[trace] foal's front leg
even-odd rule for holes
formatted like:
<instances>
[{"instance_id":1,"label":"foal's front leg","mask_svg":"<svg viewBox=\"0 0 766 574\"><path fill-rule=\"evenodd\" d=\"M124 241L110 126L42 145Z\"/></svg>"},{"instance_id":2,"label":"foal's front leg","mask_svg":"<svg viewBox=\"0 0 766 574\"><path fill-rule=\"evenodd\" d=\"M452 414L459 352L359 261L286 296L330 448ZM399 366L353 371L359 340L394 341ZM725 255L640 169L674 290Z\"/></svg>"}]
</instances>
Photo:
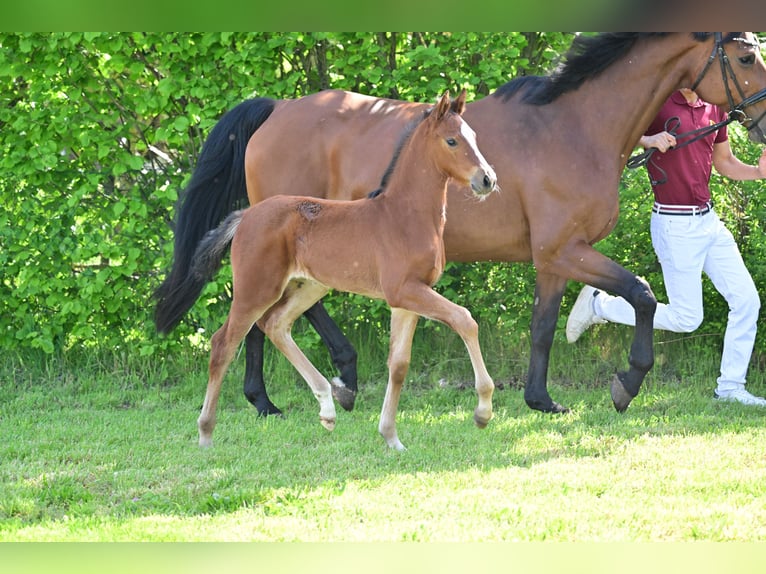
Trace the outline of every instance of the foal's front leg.
<instances>
[{"instance_id":1,"label":"foal's front leg","mask_svg":"<svg viewBox=\"0 0 766 574\"><path fill-rule=\"evenodd\" d=\"M388 361L389 377L379 423L379 431L389 447L401 451L406 449L398 437L395 420L403 384L410 365L412 342L419 315L401 308L391 308L391 319L390 340Z\"/></svg>"},{"instance_id":2,"label":"foal's front leg","mask_svg":"<svg viewBox=\"0 0 766 574\"><path fill-rule=\"evenodd\" d=\"M486 368L480 348L478 333L478 325L468 310L447 299L425 284L418 283L409 285L400 289L396 298L398 305L422 316L439 321L447 325L461 337L468 351L474 372L475 386L478 396L478 404L474 412L474 421L479 428L484 428L493 416L492 398L494 390L494 383Z\"/></svg>"}]
</instances>

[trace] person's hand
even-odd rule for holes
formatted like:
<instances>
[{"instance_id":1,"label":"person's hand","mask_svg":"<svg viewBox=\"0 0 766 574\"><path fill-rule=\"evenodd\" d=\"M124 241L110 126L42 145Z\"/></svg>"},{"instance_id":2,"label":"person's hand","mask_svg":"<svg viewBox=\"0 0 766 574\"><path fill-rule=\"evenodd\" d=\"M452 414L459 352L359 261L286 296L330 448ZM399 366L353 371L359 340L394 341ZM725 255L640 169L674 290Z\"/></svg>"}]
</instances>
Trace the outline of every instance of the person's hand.
<instances>
[{"instance_id":1,"label":"person's hand","mask_svg":"<svg viewBox=\"0 0 766 574\"><path fill-rule=\"evenodd\" d=\"M645 149L652 148L655 148L661 152L664 153L676 145L676 137L667 131L665 131L649 136L642 136L641 143ZM764 160L764 169L766 169L766 160ZM766 174L766 170L762 173Z\"/></svg>"}]
</instances>

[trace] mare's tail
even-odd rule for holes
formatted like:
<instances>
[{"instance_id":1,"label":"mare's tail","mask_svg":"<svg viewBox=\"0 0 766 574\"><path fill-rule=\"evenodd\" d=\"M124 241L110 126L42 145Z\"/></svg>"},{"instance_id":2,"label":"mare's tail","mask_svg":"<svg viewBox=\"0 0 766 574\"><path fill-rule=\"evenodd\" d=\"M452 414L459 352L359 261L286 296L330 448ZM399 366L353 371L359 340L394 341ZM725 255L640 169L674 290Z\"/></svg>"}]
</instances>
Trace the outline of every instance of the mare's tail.
<instances>
[{"instance_id":1,"label":"mare's tail","mask_svg":"<svg viewBox=\"0 0 766 574\"><path fill-rule=\"evenodd\" d=\"M228 250L245 210L240 210L229 214L223 222L216 228L206 233L197 246L189 260L187 273L183 281L173 288L172 297L166 297L163 302L163 307L168 316L181 317L198 299L204 287L212 278L214 274L221 266L222 260Z\"/></svg>"},{"instance_id":2,"label":"mare's tail","mask_svg":"<svg viewBox=\"0 0 766 574\"><path fill-rule=\"evenodd\" d=\"M162 333L168 333L178 324L185 313L192 307L208 279L199 284L199 278L190 277L190 266L195 249L206 233L215 228L232 211L244 206L247 199L244 158L248 142L253 133L268 119L274 108L275 101L267 98L254 98L243 102L226 113L213 128L204 144L191 179L180 199L175 227L174 256L171 270L163 282L154 293L156 304L154 317L157 330Z\"/></svg>"}]
</instances>

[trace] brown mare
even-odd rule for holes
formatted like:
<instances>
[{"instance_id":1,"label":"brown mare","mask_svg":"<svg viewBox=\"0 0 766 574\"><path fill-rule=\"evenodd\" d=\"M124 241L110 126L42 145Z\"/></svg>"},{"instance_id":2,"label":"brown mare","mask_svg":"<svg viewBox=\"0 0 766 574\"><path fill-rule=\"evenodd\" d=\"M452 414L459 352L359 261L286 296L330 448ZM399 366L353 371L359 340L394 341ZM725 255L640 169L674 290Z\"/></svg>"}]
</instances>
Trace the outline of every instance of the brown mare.
<instances>
[{"instance_id":1,"label":"brown mare","mask_svg":"<svg viewBox=\"0 0 766 574\"><path fill-rule=\"evenodd\" d=\"M730 108L732 117L744 123L753 141L766 141L766 68L752 33L685 33L677 34L607 34L576 38L561 67L545 77L522 77L503 85L493 95L468 104L464 117L479 134L486 157L497 171L500 192L482 203L469 198L464 188L454 184L449 191L450 215L444 237L448 261L532 261L537 271L531 327L532 345L524 399L531 408L553 413L567 410L551 399L547 389L548 360L566 281L575 280L624 297L636 308L635 333L629 356L629 371L616 374L611 383L612 399L618 411L626 410L653 364L652 327L656 299L645 281L593 249L616 225L619 207L618 188L620 176L635 145L667 97L678 88L693 86L704 100ZM178 214L173 270L157 292L156 320L159 331L169 331L197 299L180 301L172 295L187 275L189 257L200 238L246 197L252 205L271 195L298 190L310 196L344 199L363 198L376 184L402 127L426 106L338 91L325 91L295 100L250 99L223 116L208 138ZM336 395L343 408L352 408L356 387L355 352L318 303L306 314L327 343L347 390ZM280 412L268 398L262 376L263 335L255 329L247 337L245 394L262 414Z\"/></svg>"},{"instance_id":2,"label":"brown mare","mask_svg":"<svg viewBox=\"0 0 766 574\"><path fill-rule=\"evenodd\" d=\"M457 332L466 344L474 371L479 402L473 418L482 429L492 417L493 382L485 367L478 342L478 326L468 311L439 295L432 287L442 273L445 262L443 238L448 182L450 178L482 198L495 189L496 175L477 148L475 134L461 118L465 105L465 90L453 103L446 92L433 110L425 114L401 143L375 197L360 201L333 201L295 196L275 196L230 215L217 229L207 234L192 259L192 276L203 285L216 269L230 244L233 279L233 298L227 322L212 336L208 387L198 423L200 446L212 445L216 407L224 374L239 345L256 322L305 379L319 402L321 423L331 431L337 419L330 384L297 347L290 334L293 322L332 288L386 300L391 308L389 379L378 429L390 447L404 450L396 432L395 417L403 382L409 366L412 340L419 316L441 321Z\"/></svg>"}]
</instances>

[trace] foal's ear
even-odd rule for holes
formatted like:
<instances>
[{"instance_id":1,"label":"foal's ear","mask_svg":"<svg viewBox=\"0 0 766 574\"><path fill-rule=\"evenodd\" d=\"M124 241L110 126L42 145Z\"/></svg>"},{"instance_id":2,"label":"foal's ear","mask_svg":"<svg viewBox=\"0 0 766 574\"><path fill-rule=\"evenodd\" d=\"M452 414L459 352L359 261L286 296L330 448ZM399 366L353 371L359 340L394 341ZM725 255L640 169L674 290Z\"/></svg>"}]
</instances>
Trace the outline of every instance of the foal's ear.
<instances>
[{"instance_id":1,"label":"foal's ear","mask_svg":"<svg viewBox=\"0 0 766 574\"><path fill-rule=\"evenodd\" d=\"M464 88L456 99L452 101L450 108L453 112L459 114L457 115L462 115L464 111L465 107L466 95L466 91Z\"/></svg>"},{"instance_id":2,"label":"foal's ear","mask_svg":"<svg viewBox=\"0 0 766 574\"><path fill-rule=\"evenodd\" d=\"M435 121L440 121L448 111L450 111L451 106L451 102L450 98L449 91L445 91L437 104L435 109L433 113Z\"/></svg>"}]
</instances>

